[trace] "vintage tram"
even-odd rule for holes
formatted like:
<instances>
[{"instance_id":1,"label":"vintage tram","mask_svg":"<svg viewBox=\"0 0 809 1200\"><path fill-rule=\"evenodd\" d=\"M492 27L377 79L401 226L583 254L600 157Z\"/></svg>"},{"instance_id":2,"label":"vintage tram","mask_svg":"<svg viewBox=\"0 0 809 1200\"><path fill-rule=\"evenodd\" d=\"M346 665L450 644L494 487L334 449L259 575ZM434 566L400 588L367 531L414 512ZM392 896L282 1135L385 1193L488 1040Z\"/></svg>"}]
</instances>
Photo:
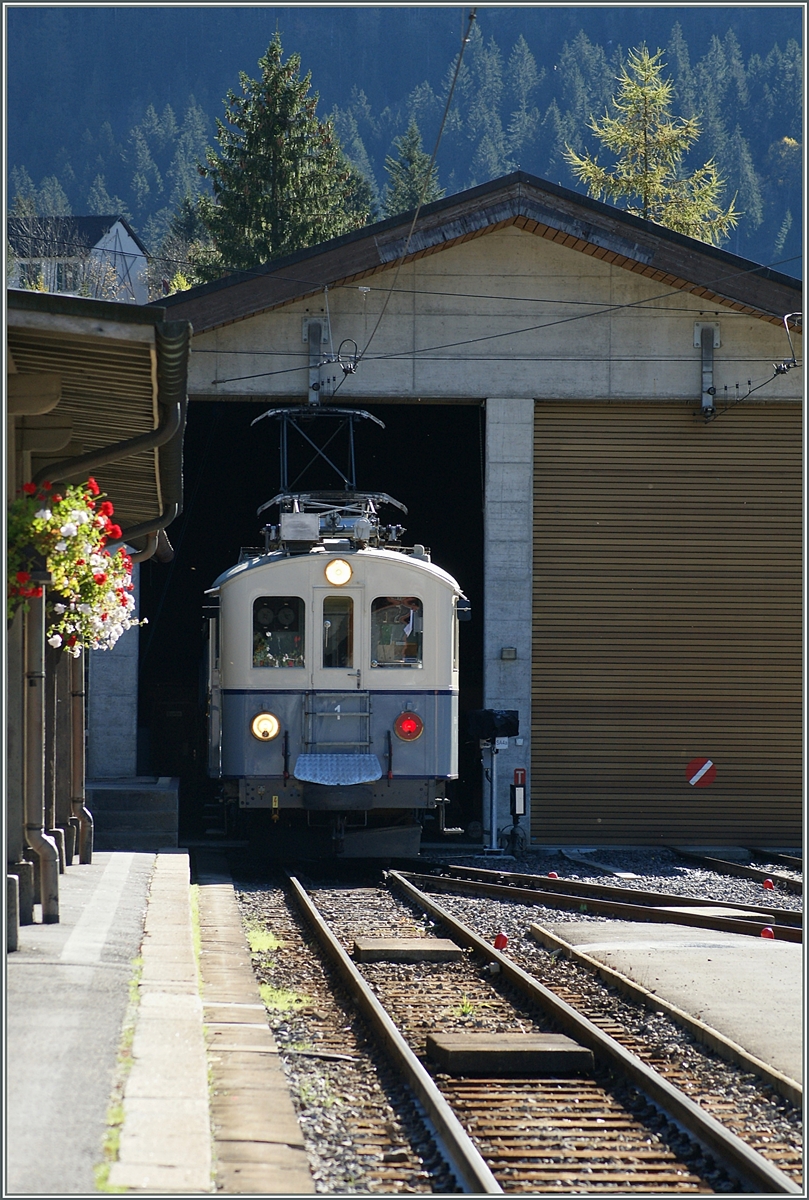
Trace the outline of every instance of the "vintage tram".
<instances>
[{"instance_id":1,"label":"vintage tram","mask_svg":"<svg viewBox=\"0 0 809 1200\"><path fill-rule=\"evenodd\" d=\"M469 618L469 606L456 580L434 563L425 547L401 545L402 525L382 525L379 510L400 504L385 494L350 490L336 492L281 493L258 510L279 509L276 522L264 526L264 548L243 550L238 563L218 577L210 591L215 611L208 621L208 702L209 774L220 781L222 802L237 808L246 836L264 841L270 854L277 847L345 857L409 856L418 853L424 814L445 802L447 781L457 778L459 647L458 621Z\"/></svg>"}]
</instances>

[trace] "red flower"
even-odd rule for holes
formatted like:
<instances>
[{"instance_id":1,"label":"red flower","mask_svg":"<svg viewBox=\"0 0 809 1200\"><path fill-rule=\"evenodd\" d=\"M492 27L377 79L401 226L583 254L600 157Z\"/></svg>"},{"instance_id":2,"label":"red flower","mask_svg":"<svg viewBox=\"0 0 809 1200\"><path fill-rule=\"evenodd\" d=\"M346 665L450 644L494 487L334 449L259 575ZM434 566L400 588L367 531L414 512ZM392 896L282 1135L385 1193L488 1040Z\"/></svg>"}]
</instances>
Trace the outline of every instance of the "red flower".
<instances>
[{"instance_id":1,"label":"red flower","mask_svg":"<svg viewBox=\"0 0 809 1200\"><path fill-rule=\"evenodd\" d=\"M67 641L67 644L70 648L76 644L77 639L76 635L70 635Z\"/></svg>"},{"instance_id":2,"label":"red flower","mask_svg":"<svg viewBox=\"0 0 809 1200\"><path fill-rule=\"evenodd\" d=\"M120 526L116 524L110 524L107 529L108 536L114 540L120 539L122 535L122 531Z\"/></svg>"},{"instance_id":3,"label":"red flower","mask_svg":"<svg viewBox=\"0 0 809 1200\"><path fill-rule=\"evenodd\" d=\"M31 578L30 573L25 571L19 571L16 575L17 582L21 584L27 583Z\"/></svg>"},{"instance_id":4,"label":"red flower","mask_svg":"<svg viewBox=\"0 0 809 1200\"><path fill-rule=\"evenodd\" d=\"M61 502L63 498L60 494L55 494L53 497L54 502Z\"/></svg>"},{"instance_id":5,"label":"red flower","mask_svg":"<svg viewBox=\"0 0 809 1200\"><path fill-rule=\"evenodd\" d=\"M37 488L35 484L31 482L28 482L22 485L22 490L25 494L29 495L33 495L37 492Z\"/></svg>"},{"instance_id":6,"label":"red flower","mask_svg":"<svg viewBox=\"0 0 809 1200\"><path fill-rule=\"evenodd\" d=\"M85 560L83 559L77 559L76 561L76 565L85 565Z\"/></svg>"},{"instance_id":7,"label":"red flower","mask_svg":"<svg viewBox=\"0 0 809 1200\"><path fill-rule=\"evenodd\" d=\"M105 573L96 573L93 577L96 584L100 585L106 582L107 576Z\"/></svg>"},{"instance_id":8,"label":"red flower","mask_svg":"<svg viewBox=\"0 0 809 1200\"><path fill-rule=\"evenodd\" d=\"M105 612L101 614L101 619L102 621L106 621L109 615Z\"/></svg>"},{"instance_id":9,"label":"red flower","mask_svg":"<svg viewBox=\"0 0 809 1200\"><path fill-rule=\"evenodd\" d=\"M100 493L100 489L97 483L93 477L89 477L87 483L88 488L93 495L97 495Z\"/></svg>"},{"instance_id":10,"label":"red flower","mask_svg":"<svg viewBox=\"0 0 809 1200\"><path fill-rule=\"evenodd\" d=\"M36 586L30 590L29 595L34 598L38 598L42 596L43 590L41 586Z\"/></svg>"},{"instance_id":11,"label":"red flower","mask_svg":"<svg viewBox=\"0 0 809 1200\"><path fill-rule=\"evenodd\" d=\"M43 490L50 490L51 486L52 486L51 482L47 481L44 481L41 486Z\"/></svg>"},{"instance_id":12,"label":"red flower","mask_svg":"<svg viewBox=\"0 0 809 1200\"><path fill-rule=\"evenodd\" d=\"M112 516L114 512L114 506L110 501L106 500L102 502L99 510L102 515L106 517Z\"/></svg>"},{"instance_id":13,"label":"red flower","mask_svg":"<svg viewBox=\"0 0 809 1200\"><path fill-rule=\"evenodd\" d=\"M89 499L86 499L86 504L89 509L92 510L96 508L95 502Z\"/></svg>"},{"instance_id":14,"label":"red flower","mask_svg":"<svg viewBox=\"0 0 809 1200\"><path fill-rule=\"evenodd\" d=\"M102 536L99 541L99 548L103 549L106 544L107 540L108 540L106 536Z\"/></svg>"}]
</instances>

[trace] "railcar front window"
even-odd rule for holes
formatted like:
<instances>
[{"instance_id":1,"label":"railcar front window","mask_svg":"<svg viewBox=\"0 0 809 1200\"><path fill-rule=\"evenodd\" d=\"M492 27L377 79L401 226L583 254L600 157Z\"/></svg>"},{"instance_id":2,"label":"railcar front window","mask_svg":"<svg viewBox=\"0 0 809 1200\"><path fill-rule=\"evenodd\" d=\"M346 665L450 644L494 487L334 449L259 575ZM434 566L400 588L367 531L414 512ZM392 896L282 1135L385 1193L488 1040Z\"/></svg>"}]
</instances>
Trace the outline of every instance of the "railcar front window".
<instances>
[{"instance_id":1,"label":"railcar front window","mask_svg":"<svg viewBox=\"0 0 809 1200\"><path fill-rule=\"evenodd\" d=\"M371 667L421 666L423 653L423 606L421 601L414 597L378 597L372 603Z\"/></svg>"},{"instance_id":2,"label":"railcar front window","mask_svg":"<svg viewBox=\"0 0 809 1200\"><path fill-rule=\"evenodd\" d=\"M323 603L323 668L353 668L353 598L346 596L325 596Z\"/></svg>"},{"instance_id":3,"label":"railcar front window","mask_svg":"<svg viewBox=\"0 0 809 1200\"><path fill-rule=\"evenodd\" d=\"M305 609L303 599L296 597L262 596L255 600L253 606L253 667L304 668Z\"/></svg>"}]
</instances>

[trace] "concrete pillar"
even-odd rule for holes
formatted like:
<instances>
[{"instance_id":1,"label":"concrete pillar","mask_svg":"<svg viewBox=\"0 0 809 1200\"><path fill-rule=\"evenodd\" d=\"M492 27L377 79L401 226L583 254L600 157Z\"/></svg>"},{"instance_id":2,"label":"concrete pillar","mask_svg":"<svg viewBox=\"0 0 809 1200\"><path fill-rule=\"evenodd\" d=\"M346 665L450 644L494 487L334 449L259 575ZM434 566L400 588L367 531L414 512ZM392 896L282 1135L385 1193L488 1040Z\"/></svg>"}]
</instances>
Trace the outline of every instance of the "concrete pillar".
<instances>
[{"instance_id":1,"label":"concrete pillar","mask_svg":"<svg viewBox=\"0 0 809 1200\"><path fill-rule=\"evenodd\" d=\"M19 944L19 876L8 873L7 878L7 923L6 946L8 952L17 951Z\"/></svg>"},{"instance_id":2,"label":"concrete pillar","mask_svg":"<svg viewBox=\"0 0 809 1200\"><path fill-rule=\"evenodd\" d=\"M6 831L8 872L18 878L18 910L20 924L32 924L34 912L34 872L32 864L24 858L26 844L24 838L25 813L24 808L24 661L23 612L18 610L7 633L6 789Z\"/></svg>"},{"instance_id":3,"label":"concrete pillar","mask_svg":"<svg viewBox=\"0 0 809 1200\"><path fill-rule=\"evenodd\" d=\"M71 721L71 802L72 813L78 827L78 849L80 865L92 865L94 828L92 815L85 803L86 724L85 719L85 667L86 651L77 657L71 657L70 669Z\"/></svg>"},{"instance_id":4,"label":"concrete pillar","mask_svg":"<svg viewBox=\"0 0 809 1200\"><path fill-rule=\"evenodd\" d=\"M56 754L57 670L58 659L64 656L64 652L46 645L45 654L45 830L56 844L59 855L59 873L64 873L66 868L66 856L64 831L57 827L56 806L56 775L57 771Z\"/></svg>"},{"instance_id":5,"label":"concrete pillar","mask_svg":"<svg viewBox=\"0 0 809 1200\"><path fill-rule=\"evenodd\" d=\"M54 799L56 827L63 832L66 865L72 864L76 848L76 835L77 823L72 816L71 797L71 716L70 673L71 657L60 649L55 666L54 774Z\"/></svg>"},{"instance_id":6,"label":"concrete pillar","mask_svg":"<svg viewBox=\"0 0 809 1200\"><path fill-rule=\"evenodd\" d=\"M486 443L484 549L484 705L486 709L514 709L519 712L520 732L497 756L497 830L511 829L510 788L517 767L526 771L527 796L530 800L532 571L534 400L493 398L486 401ZM529 842L530 812L519 821L526 846ZM489 826L488 787L484 787L484 830Z\"/></svg>"},{"instance_id":7,"label":"concrete pillar","mask_svg":"<svg viewBox=\"0 0 809 1200\"><path fill-rule=\"evenodd\" d=\"M59 922L59 854L56 844L45 831L45 597L44 593L30 599L25 617L25 704L24 745L25 839L38 858L39 874L39 892L43 923ZM32 570L32 579L37 580L37 572Z\"/></svg>"},{"instance_id":8,"label":"concrete pillar","mask_svg":"<svg viewBox=\"0 0 809 1200\"><path fill-rule=\"evenodd\" d=\"M87 653L87 778L94 780L109 778L134 778L137 773L137 733L139 628L133 627L122 635L112 649L91 651ZM133 579L136 608L139 597L139 564L133 566Z\"/></svg>"}]
</instances>

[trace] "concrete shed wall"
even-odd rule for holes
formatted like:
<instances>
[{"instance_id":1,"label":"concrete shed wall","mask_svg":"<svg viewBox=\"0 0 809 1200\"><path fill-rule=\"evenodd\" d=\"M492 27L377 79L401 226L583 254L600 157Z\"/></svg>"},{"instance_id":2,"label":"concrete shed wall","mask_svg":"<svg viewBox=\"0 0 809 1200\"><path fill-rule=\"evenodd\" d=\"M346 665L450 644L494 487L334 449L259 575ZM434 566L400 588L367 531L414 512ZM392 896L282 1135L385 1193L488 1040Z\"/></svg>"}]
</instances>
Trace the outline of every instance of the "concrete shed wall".
<instances>
[{"instance_id":1,"label":"concrete shed wall","mask_svg":"<svg viewBox=\"0 0 809 1200\"><path fill-rule=\"evenodd\" d=\"M339 389L341 401L481 400L489 396L582 400L699 398L701 353L694 345L694 322L720 321L721 345L714 353L719 389L770 375L773 359L789 356L784 330L766 321L706 302L698 297L511 226L404 264L364 361ZM188 390L198 398L294 398L303 402L308 396L308 346L303 340L304 319L327 316L322 293L195 336ZM354 283L336 286L327 295L335 351L349 337L363 349L374 330L397 272L392 268ZM794 374L776 379L767 393L772 398L798 398L800 381Z\"/></svg>"}]
</instances>

